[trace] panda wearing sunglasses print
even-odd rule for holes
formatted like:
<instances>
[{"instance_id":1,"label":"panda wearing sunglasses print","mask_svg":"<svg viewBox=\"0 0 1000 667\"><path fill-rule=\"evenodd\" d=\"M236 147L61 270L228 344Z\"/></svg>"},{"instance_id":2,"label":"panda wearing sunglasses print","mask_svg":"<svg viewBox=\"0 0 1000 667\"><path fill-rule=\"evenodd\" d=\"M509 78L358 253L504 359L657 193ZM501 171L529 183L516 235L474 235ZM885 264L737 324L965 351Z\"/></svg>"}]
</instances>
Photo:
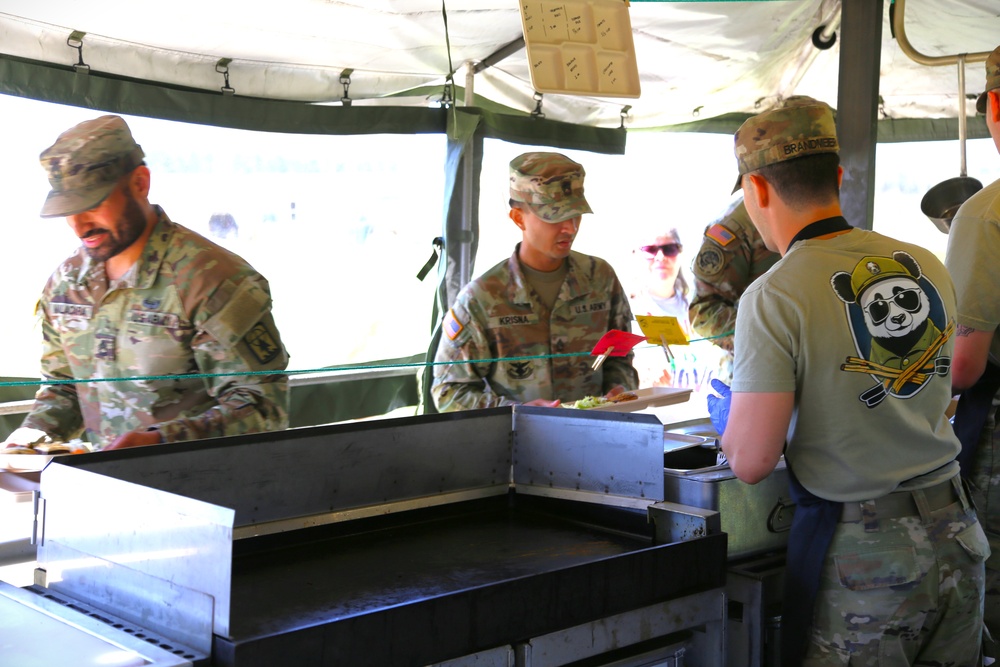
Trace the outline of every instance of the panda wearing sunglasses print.
<instances>
[{"instance_id":1,"label":"panda wearing sunglasses print","mask_svg":"<svg viewBox=\"0 0 1000 667\"><path fill-rule=\"evenodd\" d=\"M944 310L936 288L923 276L916 260L908 253L897 251L890 257L868 256L859 261L851 273L839 271L830 278L833 290L847 306L848 319L853 330L858 356L849 356L841 367L842 371L868 373L878 383L863 392L858 398L870 408L875 407L889 395L904 398L917 392L934 376L948 376L951 359L938 355L954 329L954 323L944 322Z\"/></svg>"}]
</instances>

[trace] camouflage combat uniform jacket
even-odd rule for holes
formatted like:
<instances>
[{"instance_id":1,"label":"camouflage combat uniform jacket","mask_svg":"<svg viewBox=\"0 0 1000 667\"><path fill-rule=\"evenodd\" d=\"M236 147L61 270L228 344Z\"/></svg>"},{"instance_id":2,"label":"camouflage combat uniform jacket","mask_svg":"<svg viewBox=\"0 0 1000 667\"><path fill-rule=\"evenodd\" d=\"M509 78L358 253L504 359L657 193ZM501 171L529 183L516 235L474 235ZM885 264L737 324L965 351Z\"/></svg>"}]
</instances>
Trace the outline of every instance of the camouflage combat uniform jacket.
<instances>
[{"instance_id":1,"label":"camouflage combat uniform jacket","mask_svg":"<svg viewBox=\"0 0 1000 667\"><path fill-rule=\"evenodd\" d=\"M610 329L629 331L632 317L627 297L612 267L602 259L574 252L569 255L569 270L551 313L544 307L524 277L516 248L511 258L498 264L465 287L444 319L442 336L437 352L431 393L439 412L517 404L540 398L569 401L605 393L619 383L628 389L637 388L638 378L632 364L632 353L622 357L609 357L598 371L591 370L594 358L588 355L601 337ZM490 363L445 363L481 359L505 359ZM531 358L574 353L578 355L549 358Z\"/></svg>"},{"instance_id":2,"label":"camouflage combat uniform jacket","mask_svg":"<svg viewBox=\"0 0 1000 667\"><path fill-rule=\"evenodd\" d=\"M43 331L42 375L44 379L98 381L43 385L23 426L41 429L58 441L82 437L102 449L126 431L156 427L166 442L196 439L288 428L288 378L283 374L240 375L202 378L181 378L187 374L237 373L286 369L288 358L271 315L271 299L267 281L241 258L172 221L158 208L159 219L141 257L123 278L109 283L102 262L95 262L81 249L68 259L49 278L37 307Z\"/></svg>"},{"instance_id":3,"label":"camouflage combat uniform jacket","mask_svg":"<svg viewBox=\"0 0 1000 667\"><path fill-rule=\"evenodd\" d=\"M737 206L731 210L718 222L706 228L702 246L694 261L692 269L695 276L695 296L688 311L692 328L700 336L711 339L731 355L733 350L733 335L717 338L735 330L737 302L747 287L774 264L780 256L766 248L762 239L751 221L741 200Z\"/></svg>"}]
</instances>

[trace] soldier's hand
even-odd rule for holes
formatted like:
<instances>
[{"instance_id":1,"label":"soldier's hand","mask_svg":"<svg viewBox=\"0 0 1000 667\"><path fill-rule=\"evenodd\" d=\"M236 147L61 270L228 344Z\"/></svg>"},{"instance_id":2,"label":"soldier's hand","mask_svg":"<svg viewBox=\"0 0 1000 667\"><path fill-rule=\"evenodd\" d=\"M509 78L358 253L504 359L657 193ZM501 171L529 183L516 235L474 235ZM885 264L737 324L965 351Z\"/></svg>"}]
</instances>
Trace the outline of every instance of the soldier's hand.
<instances>
[{"instance_id":1,"label":"soldier's hand","mask_svg":"<svg viewBox=\"0 0 1000 667\"><path fill-rule=\"evenodd\" d=\"M711 386L719 395L710 394L707 398L708 409L712 423L720 437L723 435L728 421L732 397L730 387L718 379L712 379Z\"/></svg>"},{"instance_id":2,"label":"soldier's hand","mask_svg":"<svg viewBox=\"0 0 1000 667\"><path fill-rule=\"evenodd\" d=\"M130 431L120 436L109 446L104 448L103 451L158 444L162 443L162 436L160 432L155 430L149 431L144 430L140 431Z\"/></svg>"},{"instance_id":3,"label":"soldier's hand","mask_svg":"<svg viewBox=\"0 0 1000 667\"><path fill-rule=\"evenodd\" d=\"M35 444L46 443L52 442L52 439L43 431L28 427L19 427L9 434L6 440L0 444L0 449L11 447L30 447Z\"/></svg>"},{"instance_id":4,"label":"soldier's hand","mask_svg":"<svg viewBox=\"0 0 1000 667\"><path fill-rule=\"evenodd\" d=\"M561 405L561 401L558 399L554 400L538 399L534 399L523 404L527 406L550 407L558 407Z\"/></svg>"}]
</instances>

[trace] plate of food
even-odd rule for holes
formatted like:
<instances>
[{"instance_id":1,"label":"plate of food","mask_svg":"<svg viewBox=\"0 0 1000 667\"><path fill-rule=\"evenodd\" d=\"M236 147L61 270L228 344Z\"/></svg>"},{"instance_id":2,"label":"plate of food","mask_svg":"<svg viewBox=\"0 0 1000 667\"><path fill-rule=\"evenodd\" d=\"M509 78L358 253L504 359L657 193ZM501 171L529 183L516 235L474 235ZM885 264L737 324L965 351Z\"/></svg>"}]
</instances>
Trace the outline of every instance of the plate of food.
<instances>
[{"instance_id":1,"label":"plate of food","mask_svg":"<svg viewBox=\"0 0 1000 667\"><path fill-rule=\"evenodd\" d=\"M81 452L87 449L75 449L71 444L62 442L40 442L29 445L23 445L9 446L0 450L0 471L23 472L33 472L42 470L51 460L57 456Z\"/></svg>"},{"instance_id":2,"label":"plate of food","mask_svg":"<svg viewBox=\"0 0 1000 667\"><path fill-rule=\"evenodd\" d=\"M635 411L650 407L655 407L685 402L689 400L692 390L688 388L656 387L651 387L624 392L610 399L597 396L588 396L576 401L562 404L564 407L582 409L627 412Z\"/></svg>"}]
</instances>

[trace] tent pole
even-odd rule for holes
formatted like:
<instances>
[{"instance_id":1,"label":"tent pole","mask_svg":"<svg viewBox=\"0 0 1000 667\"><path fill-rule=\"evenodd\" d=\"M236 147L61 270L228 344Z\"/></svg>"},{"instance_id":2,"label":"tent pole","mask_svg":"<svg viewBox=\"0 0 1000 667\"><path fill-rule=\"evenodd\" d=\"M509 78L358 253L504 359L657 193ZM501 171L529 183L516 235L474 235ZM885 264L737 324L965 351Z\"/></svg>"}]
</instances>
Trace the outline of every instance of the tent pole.
<instances>
[{"instance_id":1,"label":"tent pole","mask_svg":"<svg viewBox=\"0 0 1000 667\"><path fill-rule=\"evenodd\" d=\"M848 222L856 227L871 230L873 221L875 154L879 100L879 80L884 0L844 0L841 12L841 40L836 123L840 148L841 165L844 171L841 193L841 207Z\"/></svg>"},{"instance_id":2,"label":"tent pole","mask_svg":"<svg viewBox=\"0 0 1000 667\"><path fill-rule=\"evenodd\" d=\"M465 148L462 161L462 201L460 254L458 275L461 283L460 288L471 280L473 258L472 254L473 240L473 217L474 185L473 181L476 177L474 168L475 156L475 141L470 140ZM465 107L474 106L474 63L468 61L466 67Z\"/></svg>"}]
</instances>

